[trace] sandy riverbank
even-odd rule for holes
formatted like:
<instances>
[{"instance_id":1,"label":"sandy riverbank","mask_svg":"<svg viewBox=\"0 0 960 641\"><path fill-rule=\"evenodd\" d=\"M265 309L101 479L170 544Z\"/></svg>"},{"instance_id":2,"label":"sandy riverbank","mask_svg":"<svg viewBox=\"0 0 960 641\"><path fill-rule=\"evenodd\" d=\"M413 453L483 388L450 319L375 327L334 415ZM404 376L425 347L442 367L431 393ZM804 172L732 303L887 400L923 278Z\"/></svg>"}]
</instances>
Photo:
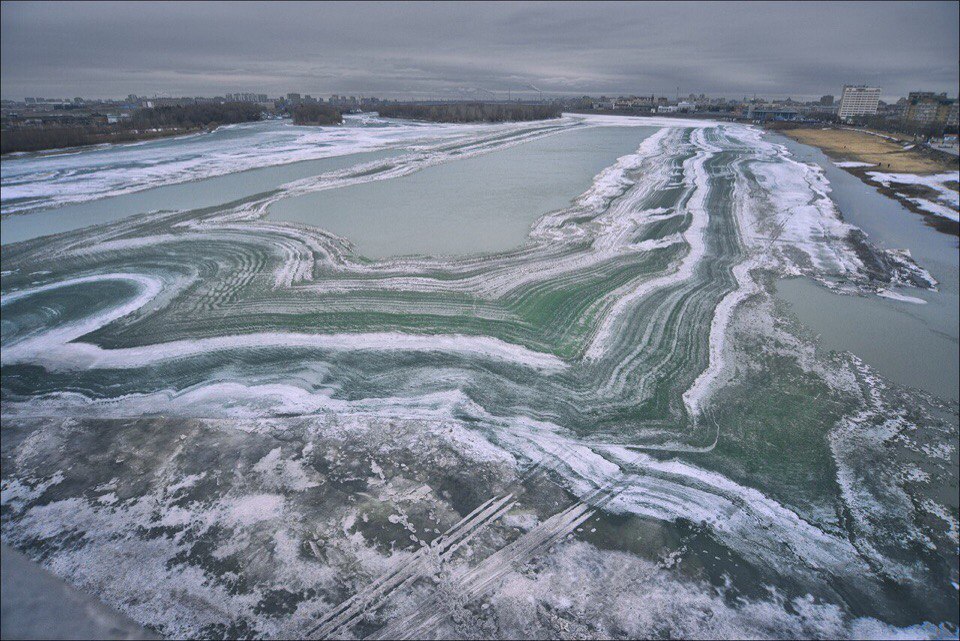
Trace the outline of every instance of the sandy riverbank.
<instances>
[{"instance_id":1,"label":"sandy riverbank","mask_svg":"<svg viewBox=\"0 0 960 641\"><path fill-rule=\"evenodd\" d=\"M847 129L796 128L777 131L801 143L819 148L839 166L878 189L881 193L897 200L909 209L924 216L928 224L946 233L960 235L957 201L952 192L957 192L958 182L950 179L954 174L959 177L957 160L948 160L914 147L911 142L887 135Z\"/></svg>"},{"instance_id":2,"label":"sandy riverbank","mask_svg":"<svg viewBox=\"0 0 960 641\"><path fill-rule=\"evenodd\" d=\"M952 165L918 151L909 141L896 139L886 134L881 135L847 129L828 129L798 128L778 130L779 132L790 137L799 142L820 148L832 159L839 162L851 162L868 163L878 170L899 173L938 173L950 170L956 170L956 162Z\"/></svg>"}]
</instances>

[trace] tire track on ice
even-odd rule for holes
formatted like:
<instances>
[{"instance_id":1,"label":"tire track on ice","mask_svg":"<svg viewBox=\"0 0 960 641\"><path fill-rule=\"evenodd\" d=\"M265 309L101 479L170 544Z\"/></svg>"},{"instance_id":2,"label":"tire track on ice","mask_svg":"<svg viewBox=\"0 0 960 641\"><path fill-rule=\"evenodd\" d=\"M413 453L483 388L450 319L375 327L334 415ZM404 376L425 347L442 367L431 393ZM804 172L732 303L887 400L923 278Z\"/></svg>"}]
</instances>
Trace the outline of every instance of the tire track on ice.
<instances>
[{"instance_id":1,"label":"tire track on ice","mask_svg":"<svg viewBox=\"0 0 960 641\"><path fill-rule=\"evenodd\" d=\"M391 622L369 637L373 639L399 639L424 638L429 631L453 613L456 606L470 602L485 593L506 575L520 568L538 553L559 541L592 516L597 508L587 503L578 501L563 511L551 517L515 541L495 552L475 567L462 570L441 583L440 589L429 599L421 603L412 613Z\"/></svg>"},{"instance_id":2,"label":"tire track on ice","mask_svg":"<svg viewBox=\"0 0 960 641\"><path fill-rule=\"evenodd\" d=\"M364 589L329 612L316 624L306 631L305 636L312 638L328 638L342 634L365 613L372 609L396 589L427 573L434 573L441 563L478 534L488 525L505 514L517 504L512 493L499 498L493 498L482 504L428 545L423 546L408 559L374 581Z\"/></svg>"}]
</instances>

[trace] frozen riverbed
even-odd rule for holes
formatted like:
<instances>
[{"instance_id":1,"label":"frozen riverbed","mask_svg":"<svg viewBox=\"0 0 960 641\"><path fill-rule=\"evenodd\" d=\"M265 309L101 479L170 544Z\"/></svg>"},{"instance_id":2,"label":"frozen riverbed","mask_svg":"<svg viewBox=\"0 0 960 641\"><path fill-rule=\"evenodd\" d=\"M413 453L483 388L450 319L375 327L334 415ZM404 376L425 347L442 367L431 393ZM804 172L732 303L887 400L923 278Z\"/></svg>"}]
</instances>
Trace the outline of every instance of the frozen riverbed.
<instances>
[{"instance_id":1,"label":"frozen riverbed","mask_svg":"<svg viewBox=\"0 0 960 641\"><path fill-rule=\"evenodd\" d=\"M560 120L500 126L453 127L370 121L374 146L328 140L322 167L311 142L290 153L286 130L245 129L267 165L287 163L293 174L255 167L235 130L221 177L166 165L149 204L126 202L128 216L5 245L2 256L3 540L162 635L212 637L649 637L942 637L957 631L957 403L946 391L917 389L842 343L824 351L802 315L774 296L782 278L802 278L835 299L904 308L890 293L923 300L931 332L944 322L942 296L956 295L956 259L937 244L891 241L866 213L848 211L828 169L749 126L691 120L566 116ZM86 207L137 196L133 178L114 171L109 151L100 150L63 205L61 158L29 158L38 208L5 219L8 228L52 214L51 205ZM410 251L363 250L404 240L385 222L441 206L476 250L435 250L457 230L441 228ZM215 137L207 149L190 139L163 142L170 158L223 152ZM270 213L294 202L327 209L326 217L278 220ZM502 244L485 245L476 218L508 224ZM225 188L219 203L205 181L225 180L241 168L257 179ZM182 198L196 187L199 205L162 206L164 189ZM551 185L535 198L520 200L535 185ZM550 167L523 167L563 153ZM511 185L492 195L477 186Z\"/></svg>"},{"instance_id":2,"label":"frozen riverbed","mask_svg":"<svg viewBox=\"0 0 960 641\"><path fill-rule=\"evenodd\" d=\"M653 128L631 127L583 128L566 131L495 153L439 164L394 180L375 181L338 189L314 192L278 201L270 207L269 219L301 222L321 227L350 240L361 254L374 259L407 254L443 255L481 253L507 250L522 245L536 219L553 210L562 209L589 186L594 176L622 156L633 152Z\"/></svg>"}]
</instances>

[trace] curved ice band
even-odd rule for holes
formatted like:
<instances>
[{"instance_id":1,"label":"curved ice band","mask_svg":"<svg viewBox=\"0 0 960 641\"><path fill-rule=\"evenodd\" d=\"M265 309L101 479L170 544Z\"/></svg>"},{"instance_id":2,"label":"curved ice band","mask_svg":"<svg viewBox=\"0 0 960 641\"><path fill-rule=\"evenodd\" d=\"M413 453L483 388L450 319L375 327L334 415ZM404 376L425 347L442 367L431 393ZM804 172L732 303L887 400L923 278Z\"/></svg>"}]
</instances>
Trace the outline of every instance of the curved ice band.
<instances>
[{"instance_id":1,"label":"curved ice band","mask_svg":"<svg viewBox=\"0 0 960 641\"><path fill-rule=\"evenodd\" d=\"M324 351L442 352L504 362L547 372L563 370L568 366L556 356L544 354L494 338L457 335L418 335L396 332L322 334L267 332L168 342L139 347L107 349L92 344L73 341L137 310L155 298L164 288L160 279L139 274L111 273L66 280L12 293L0 299L3 305L38 293L86 283L124 280L138 286L139 291L134 299L93 317L36 335L4 349L0 360L3 364L32 363L54 370L101 368L127 369L147 366L158 362L195 356L215 351L243 349L313 349Z\"/></svg>"}]
</instances>

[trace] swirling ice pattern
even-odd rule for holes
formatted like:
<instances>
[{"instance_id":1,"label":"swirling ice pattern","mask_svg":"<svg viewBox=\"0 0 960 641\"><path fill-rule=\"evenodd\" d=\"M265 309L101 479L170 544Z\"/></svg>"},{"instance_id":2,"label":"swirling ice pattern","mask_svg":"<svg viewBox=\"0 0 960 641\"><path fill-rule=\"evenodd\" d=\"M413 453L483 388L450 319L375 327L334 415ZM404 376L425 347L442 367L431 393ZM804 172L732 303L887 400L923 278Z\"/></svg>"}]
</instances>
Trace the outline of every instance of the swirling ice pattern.
<instances>
[{"instance_id":1,"label":"swirling ice pattern","mask_svg":"<svg viewBox=\"0 0 960 641\"><path fill-rule=\"evenodd\" d=\"M664 462L643 452L708 453L721 437L710 415L713 392L731 375L729 325L739 305L762 292L758 272L803 273L836 288L869 290L894 282L935 286L932 278L912 263L859 242L854 229L840 220L820 171L797 162L750 127L691 121L664 121L663 128L602 173L570 207L539 218L522 247L504 253L460 258L408 257L371 261L355 255L348 241L316 228L264 219L269 204L292 195L397 177L458 156L484 153L583 124L564 120L563 124L518 128L496 137L476 138L284 185L279 190L208 210L162 213L10 246L4 250L3 414L21 418L45 416L130 417L148 415L245 419L336 415L464 422L521 460L550 463L577 497L609 511L713 524L719 539L756 563L787 566L801 584L815 585L824 570L843 581L883 564L889 574L913 572L814 525L760 492L685 462ZM524 559L581 524L593 512L573 507L500 555ZM349 602L317 624L324 635L337 633L385 591L392 578L369 588L369 601ZM506 562L460 577L465 590L479 590L499 576ZM35 310L45 305L53 312L39 320ZM859 588L875 597L878 587Z\"/></svg>"},{"instance_id":2,"label":"swirling ice pattern","mask_svg":"<svg viewBox=\"0 0 960 641\"><path fill-rule=\"evenodd\" d=\"M357 260L345 241L316 229L261 220L270 203L294 193L405 173L424 164L419 155L385 163L390 168L369 167L290 185L276 193L212 211L162 215L8 249L5 263L32 272L32 265L55 266L43 286L4 295L4 305L57 285L108 284L124 277L141 287L135 303L117 299L116 308L7 346L3 354L8 393L30 398L31 411L83 399L81 410L99 415L150 411L154 394L170 398L155 410L215 415L222 411L213 386L234 383L250 387L246 399L231 388L232 407L246 407L252 415L303 413L331 407L400 405L405 415L416 414L416 397L455 392L451 412L469 412L468 401L499 417L518 416L551 421L596 440L640 444L664 439L697 441L696 420L703 394L722 365L723 313L752 286L742 267L775 251L781 228L764 238L744 229L751 208L775 210L782 203L747 193L758 176L777 180L789 159L741 127L674 128L663 129L602 174L571 208L543 216L522 249L498 255L453 261L435 259ZM793 239L822 276L856 274L859 266L846 245L845 228L828 209L807 214L791 203L781 215L815 227L816 238ZM513 143L534 134L526 132L456 147L457 152ZM212 406L177 409L178 402L201 388ZM317 360L327 365L318 376L295 375ZM257 365L232 377L225 369L256 360ZM42 380L31 374L30 363L48 368ZM4 289L18 289L18 278L7 277ZM807 198L827 198L804 184ZM69 380L70 400L58 393Z\"/></svg>"}]
</instances>

